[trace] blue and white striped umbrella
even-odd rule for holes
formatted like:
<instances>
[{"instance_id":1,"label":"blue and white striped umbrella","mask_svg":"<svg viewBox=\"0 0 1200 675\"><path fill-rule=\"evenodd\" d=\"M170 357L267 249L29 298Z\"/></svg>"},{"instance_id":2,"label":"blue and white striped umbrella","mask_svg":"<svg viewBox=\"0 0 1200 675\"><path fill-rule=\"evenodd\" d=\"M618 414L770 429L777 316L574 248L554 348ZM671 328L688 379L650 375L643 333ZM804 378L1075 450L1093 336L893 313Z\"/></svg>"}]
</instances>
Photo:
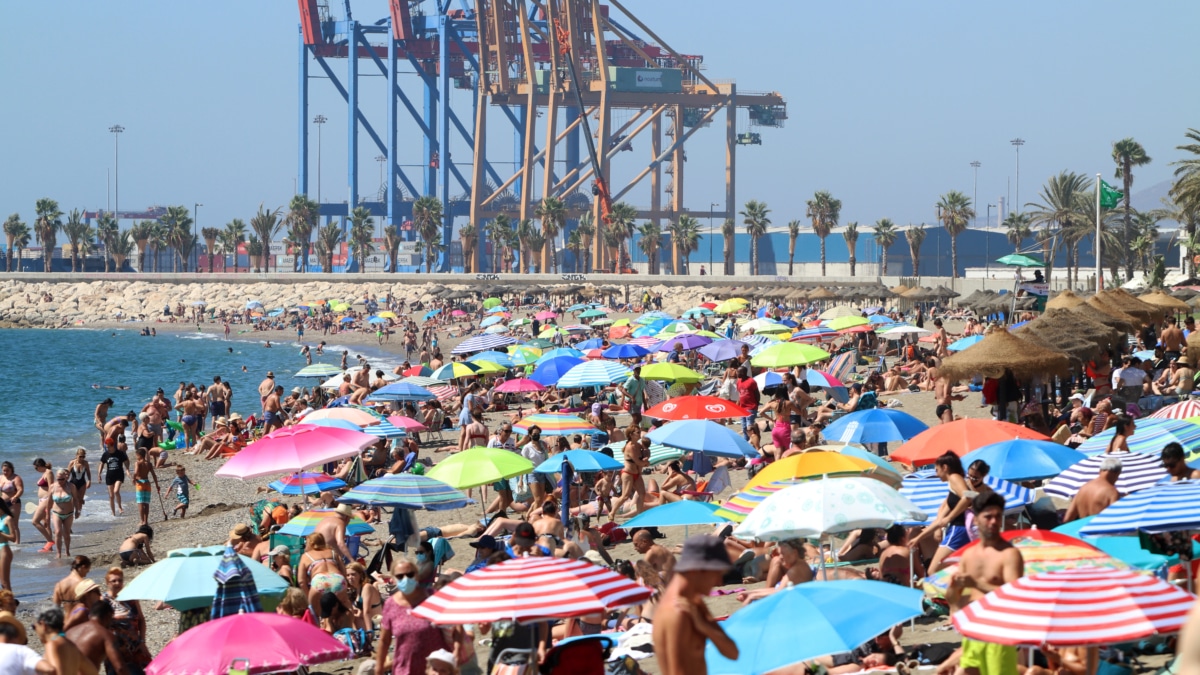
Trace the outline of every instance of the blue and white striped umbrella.
<instances>
[{"instance_id":1,"label":"blue and white striped umbrella","mask_svg":"<svg viewBox=\"0 0 1200 675\"><path fill-rule=\"evenodd\" d=\"M432 400L436 398L435 394L422 387L405 381L388 384L378 389L367 397L367 402L381 401L416 402Z\"/></svg>"},{"instance_id":2,"label":"blue and white striped umbrella","mask_svg":"<svg viewBox=\"0 0 1200 675\"><path fill-rule=\"evenodd\" d=\"M538 359L535 363L535 367L545 362L558 357L569 357L581 359L585 356L583 352L577 349L566 347L562 347L545 351Z\"/></svg>"},{"instance_id":3,"label":"blue and white striped umbrella","mask_svg":"<svg viewBox=\"0 0 1200 675\"><path fill-rule=\"evenodd\" d=\"M593 360L576 365L566 372L557 382L557 387L561 389L597 386L606 386L615 382L625 380L631 375L631 370L617 362L600 360Z\"/></svg>"},{"instance_id":4,"label":"blue and white striped umbrella","mask_svg":"<svg viewBox=\"0 0 1200 675\"><path fill-rule=\"evenodd\" d=\"M459 508L475 503L466 494L446 484L426 476L404 473L387 475L367 481L356 487L337 500L342 503L430 510L450 510Z\"/></svg>"},{"instance_id":5,"label":"blue and white striped umbrella","mask_svg":"<svg viewBox=\"0 0 1200 675\"><path fill-rule=\"evenodd\" d=\"M1085 536L1136 534L1140 531L1157 533L1200 529L1200 509L1195 508L1200 498L1200 481L1186 480L1151 487L1121 499L1106 508L1094 517L1080 532Z\"/></svg>"},{"instance_id":6,"label":"blue and white striped umbrella","mask_svg":"<svg viewBox=\"0 0 1200 675\"><path fill-rule=\"evenodd\" d=\"M930 522L935 518L939 508L945 500L949 490L948 484L938 479L934 470L930 469L916 472L905 476L899 491L930 516L926 523ZM989 475L984 480L996 492L1004 496L1006 510L1019 509L1036 501L1034 491Z\"/></svg>"},{"instance_id":7,"label":"blue and white striped umbrella","mask_svg":"<svg viewBox=\"0 0 1200 675\"><path fill-rule=\"evenodd\" d=\"M471 337L463 341L452 350L452 354L464 354L482 351L495 350L516 343L516 339L510 336L501 334L484 334Z\"/></svg>"},{"instance_id":8,"label":"blue and white striped umbrella","mask_svg":"<svg viewBox=\"0 0 1200 675\"><path fill-rule=\"evenodd\" d=\"M1043 488L1045 493L1065 499L1071 499L1084 484L1098 476L1100 466L1106 458L1112 457L1122 461L1123 468L1115 486L1120 493L1127 494L1146 489L1154 485L1167 475L1157 454L1153 455L1138 453L1119 453L1094 455L1073 465L1048 482Z\"/></svg>"},{"instance_id":9,"label":"blue and white striped umbrella","mask_svg":"<svg viewBox=\"0 0 1200 675\"><path fill-rule=\"evenodd\" d=\"M1135 433L1126 440L1131 452L1158 455L1167 443L1176 442L1181 444L1189 462L1200 458L1200 425L1182 420L1158 418L1143 418L1136 420ZM1116 431L1114 427L1090 438L1078 447L1078 451L1086 455L1094 455L1105 452Z\"/></svg>"},{"instance_id":10,"label":"blue and white striped umbrella","mask_svg":"<svg viewBox=\"0 0 1200 675\"><path fill-rule=\"evenodd\" d=\"M401 438L407 436L406 431L385 420L373 425L361 428L362 432L367 434L386 439Z\"/></svg>"}]
</instances>

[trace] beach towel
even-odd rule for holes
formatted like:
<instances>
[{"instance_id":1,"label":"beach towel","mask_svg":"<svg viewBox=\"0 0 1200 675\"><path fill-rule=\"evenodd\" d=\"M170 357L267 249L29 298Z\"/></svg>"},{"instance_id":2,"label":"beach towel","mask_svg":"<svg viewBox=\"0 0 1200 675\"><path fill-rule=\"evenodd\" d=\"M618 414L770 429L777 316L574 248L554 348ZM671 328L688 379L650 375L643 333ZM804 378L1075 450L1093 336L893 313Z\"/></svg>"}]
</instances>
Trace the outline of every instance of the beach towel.
<instances>
[{"instance_id":1,"label":"beach towel","mask_svg":"<svg viewBox=\"0 0 1200 675\"><path fill-rule=\"evenodd\" d=\"M430 541L432 547L434 552L434 558L435 566L439 567L449 560L453 558L455 554L449 542L444 538L440 537L436 537Z\"/></svg>"},{"instance_id":2,"label":"beach towel","mask_svg":"<svg viewBox=\"0 0 1200 675\"><path fill-rule=\"evenodd\" d=\"M827 372L831 375L839 380L845 381L854 371L855 364L857 363L858 354L856 350L851 350L839 354L833 357L830 362Z\"/></svg>"}]
</instances>

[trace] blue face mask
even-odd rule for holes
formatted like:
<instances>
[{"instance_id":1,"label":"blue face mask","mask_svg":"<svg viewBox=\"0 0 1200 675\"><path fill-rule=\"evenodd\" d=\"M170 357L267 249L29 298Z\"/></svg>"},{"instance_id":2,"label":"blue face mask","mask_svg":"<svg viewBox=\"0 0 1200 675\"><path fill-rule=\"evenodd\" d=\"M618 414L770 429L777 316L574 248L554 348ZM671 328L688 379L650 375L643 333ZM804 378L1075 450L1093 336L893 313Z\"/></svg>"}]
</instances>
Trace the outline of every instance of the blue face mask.
<instances>
[{"instance_id":1,"label":"blue face mask","mask_svg":"<svg viewBox=\"0 0 1200 675\"><path fill-rule=\"evenodd\" d=\"M427 555L423 553L419 553L415 556L417 562L422 563L427 561L428 559Z\"/></svg>"},{"instance_id":2,"label":"blue face mask","mask_svg":"<svg viewBox=\"0 0 1200 675\"><path fill-rule=\"evenodd\" d=\"M407 595L412 593L417 588L417 580L413 577L401 577L397 583L397 589L403 594Z\"/></svg>"}]
</instances>

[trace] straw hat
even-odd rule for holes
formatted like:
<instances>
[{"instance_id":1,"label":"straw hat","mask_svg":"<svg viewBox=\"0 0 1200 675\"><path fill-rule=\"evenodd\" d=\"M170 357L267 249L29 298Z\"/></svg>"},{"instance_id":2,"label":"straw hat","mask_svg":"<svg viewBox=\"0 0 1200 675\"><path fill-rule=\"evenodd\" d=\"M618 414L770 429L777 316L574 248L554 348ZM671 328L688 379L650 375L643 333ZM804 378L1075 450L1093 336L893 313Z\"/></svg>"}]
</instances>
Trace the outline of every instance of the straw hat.
<instances>
[{"instance_id":1,"label":"straw hat","mask_svg":"<svg viewBox=\"0 0 1200 675\"><path fill-rule=\"evenodd\" d=\"M250 535L250 527L244 523L237 523L229 532L229 536L230 540L242 540Z\"/></svg>"},{"instance_id":2,"label":"straw hat","mask_svg":"<svg viewBox=\"0 0 1200 675\"><path fill-rule=\"evenodd\" d=\"M99 591L100 589L98 584L93 580L85 578L76 585L74 589L76 599L81 598L88 593L94 590Z\"/></svg>"},{"instance_id":3,"label":"straw hat","mask_svg":"<svg viewBox=\"0 0 1200 675\"><path fill-rule=\"evenodd\" d=\"M335 510L338 514L350 518L354 516L354 511L353 507L349 504L343 503L339 503Z\"/></svg>"},{"instance_id":4,"label":"straw hat","mask_svg":"<svg viewBox=\"0 0 1200 675\"><path fill-rule=\"evenodd\" d=\"M1039 375L1064 374L1069 370L1070 360L1064 353L1047 349L1017 336L1006 330L999 330L991 333L975 346L946 358L941 366L941 373L952 380L968 378L977 374L995 378L1001 377L1009 369L1018 379Z\"/></svg>"},{"instance_id":5,"label":"straw hat","mask_svg":"<svg viewBox=\"0 0 1200 675\"><path fill-rule=\"evenodd\" d=\"M221 416L216 419L214 424L217 426L227 426L228 422L227 417Z\"/></svg>"}]
</instances>

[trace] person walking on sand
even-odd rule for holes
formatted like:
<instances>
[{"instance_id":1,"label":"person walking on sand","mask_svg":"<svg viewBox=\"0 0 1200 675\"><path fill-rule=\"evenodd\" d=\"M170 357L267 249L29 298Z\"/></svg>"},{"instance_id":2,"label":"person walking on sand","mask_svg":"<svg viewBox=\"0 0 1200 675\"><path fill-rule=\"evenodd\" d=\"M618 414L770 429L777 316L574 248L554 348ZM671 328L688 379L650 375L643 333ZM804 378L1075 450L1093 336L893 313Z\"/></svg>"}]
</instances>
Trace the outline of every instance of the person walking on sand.
<instances>
[{"instance_id":1,"label":"person walking on sand","mask_svg":"<svg viewBox=\"0 0 1200 675\"><path fill-rule=\"evenodd\" d=\"M129 467L129 459L124 449L113 439L106 439L114 442L106 444L104 453L100 456L97 476L103 478L108 489L110 505L110 510L113 516L124 513L120 490L125 478L125 474Z\"/></svg>"},{"instance_id":2,"label":"person walking on sand","mask_svg":"<svg viewBox=\"0 0 1200 675\"><path fill-rule=\"evenodd\" d=\"M212 385L207 388L207 393L209 404L210 417L212 422L212 428L215 429L216 419L226 416L228 409L227 403L229 393L222 382L221 376L214 376Z\"/></svg>"},{"instance_id":3,"label":"person walking on sand","mask_svg":"<svg viewBox=\"0 0 1200 675\"><path fill-rule=\"evenodd\" d=\"M272 392L267 395L263 402L264 434L269 433L273 430L284 427L284 412L281 403L284 389L282 385L277 385Z\"/></svg>"},{"instance_id":4,"label":"person walking on sand","mask_svg":"<svg viewBox=\"0 0 1200 675\"><path fill-rule=\"evenodd\" d=\"M267 399L275 389L275 381L273 371L268 371L265 378L258 387L258 392L260 395L260 402L263 406L263 410L265 411L265 403Z\"/></svg>"},{"instance_id":5,"label":"person walking on sand","mask_svg":"<svg viewBox=\"0 0 1200 675\"><path fill-rule=\"evenodd\" d=\"M11 570L14 553L11 545L16 543L14 534L16 518L7 501L0 500L0 587L7 590L12 591Z\"/></svg>"},{"instance_id":6,"label":"person walking on sand","mask_svg":"<svg viewBox=\"0 0 1200 675\"><path fill-rule=\"evenodd\" d=\"M109 410L114 403L111 398L107 398L97 405L94 414L94 425L98 430L100 434L101 443L103 443L105 434L105 427L107 420Z\"/></svg>"},{"instance_id":7,"label":"person walking on sand","mask_svg":"<svg viewBox=\"0 0 1200 675\"><path fill-rule=\"evenodd\" d=\"M153 465L148 459L148 452L144 449L138 449L135 453L136 460L133 471L134 478L135 500L138 507L139 525L147 525L151 500L150 482L153 478L155 492L161 494L161 489Z\"/></svg>"},{"instance_id":8,"label":"person walking on sand","mask_svg":"<svg viewBox=\"0 0 1200 675\"><path fill-rule=\"evenodd\" d=\"M686 541L672 577L658 604L653 621L653 642L661 675L690 675L707 672L705 654L706 642L711 641L723 657L734 660L739 656L738 646L727 636L713 617L704 600L732 566L725 547L719 538L706 535L695 535Z\"/></svg>"},{"instance_id":9,"label":"person walking on sand","mask_svg":"<svg viewBox=\"0 0 1200 675\"><path fill-rule=\"evenodd\" d=\"M74 486L68 481L69 473L66 468L58 470L55 483L51 486L49 494L51 505L51 521L57 547L57 558L62 559L64 552L69 558L72 525L76 514L76 498Z\"/></svg>"},{"instance_id":10,"label":"person walking on sand","mask_svg":"<svg viewBox=\"0 0 1200 675\"><path fill-rule=\"evenodd\" d=\"M181 465L175 467L176 475L169 486L169 490L175 494L178 504L173 508L173 513L177 513L180 518L185 518L187 510L190 504L190 487L197 485L187 476L185 467Z\"/></svg>"},{"instance_id":11,"label":"person walking on sand","mask_svg":"<svg viewBox=\"0 0 1200 675\"><path fill-rule=\"evenodd\" d=\"M23 479L15 473L15 466L8 460L0 462L0 501L4 502L10 512L19 516L21 512L21 501L24 491ZM12 524L13 544L21 544L18 519L14 518Z\"/></svg>"}]
</instances>

